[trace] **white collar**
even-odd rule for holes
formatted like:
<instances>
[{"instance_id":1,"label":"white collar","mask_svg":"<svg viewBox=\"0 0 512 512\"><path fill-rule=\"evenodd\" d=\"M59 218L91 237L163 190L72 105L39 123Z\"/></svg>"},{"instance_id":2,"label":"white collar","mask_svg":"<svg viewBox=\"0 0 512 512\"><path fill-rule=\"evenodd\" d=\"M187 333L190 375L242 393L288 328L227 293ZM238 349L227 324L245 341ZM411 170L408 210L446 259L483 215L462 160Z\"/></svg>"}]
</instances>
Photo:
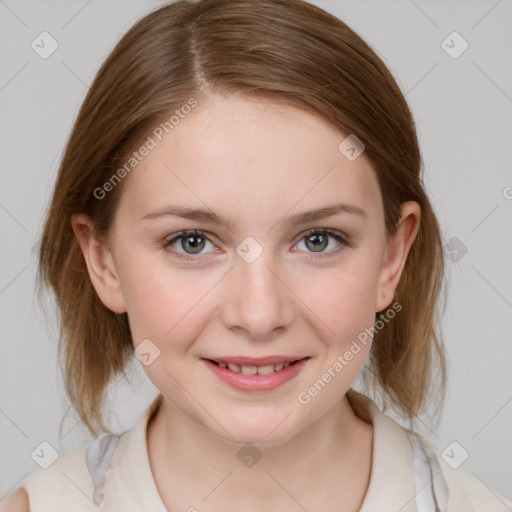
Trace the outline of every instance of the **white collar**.
<instances>
[{"instance_id":1,"label":"white collar","mask_svg":"<svg viewBox=\"0 0 512 512\"><path fill-rule=\"evenodd\" d=\"M431 486L423 484L428 477L436 474L436 470L432 471L432 463L437 463L437 460L418 436L403 428L391 418L384 414L372 400L362 394L350 389L346 394L355 413L363 420L373 425L372 465L369 485L360 512L382 512L386 511L403 512L432 512L445 509L443 504L441 509L432 507ZM115 451L111 470L107 470L104 481L106 493L102 508L110 511L109 505L128 511L168 512L160 498L150 466L147 443L147 427L150 419L158 409L163 398L160 393L137 421L134 427L120 436ZM96 439L96 450L91 447L90 454L100 458L103 450L99 449L100 442L105 447L105 438ZM91 467L106 467L105 461L94 460ZM439 469L438 483L444 493L442 475ZM93 481L97 483L104 479L92 474ZM447 496L442 495L440 500L446 500Z\"/></svg>"}]
</instances>

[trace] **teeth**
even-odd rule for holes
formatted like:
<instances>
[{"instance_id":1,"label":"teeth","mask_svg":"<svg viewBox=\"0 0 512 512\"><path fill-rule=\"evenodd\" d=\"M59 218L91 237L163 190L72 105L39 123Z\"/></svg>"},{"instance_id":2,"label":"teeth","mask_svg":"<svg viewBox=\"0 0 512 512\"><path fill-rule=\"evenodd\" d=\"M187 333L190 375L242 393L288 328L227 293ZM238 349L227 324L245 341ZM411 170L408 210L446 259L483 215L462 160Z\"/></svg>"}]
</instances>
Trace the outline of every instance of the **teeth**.
<instances>
[{"instance_id":1,"label":"teeth","mask_svg":"<svg viewBox=\"0 0 512 512\"><path fill-rule=\"evenodd\" d=\"M251 365L240 365L232 363L218 362L219 367L223 368L227 368L232 371L237 373L241 373L245 375L268 375L281 370L288 367L291 363L289 361L284 363L278 363L274 365L255 366Z\"/></svg>"},{"instance_id":2,"label":"teeth","mask_svg":"<svg viewBox=\"0 0 512 512\"><path fill-rule=\"evenodd\" d=\"M240 373L241 369L239 365L230 363L229 362L228 367L229 369L234 372Z\"/></svg>"},{"instance_id":3,"label":"teeth","mask_svg":"<svg viewBox=\"0 0 512 512\"><path fill-rule=\"evenodd\" d=\"M260 375L268 375L274 373L275 369L274 365L267 365L265 366L261 366L257 368L257 373Z\"/></svg>"},{"instance_id":4,"label":"teeth","mask_svg":"<svg viewBox=\"0 0 512 512\"><path fill-rule=\"evenodd\" d=\"M255 366L250 366L242 365L241 368L241 373L245 375L255 375L257 372L258 374L258 368Z\"/></svg>"}]
</instances>

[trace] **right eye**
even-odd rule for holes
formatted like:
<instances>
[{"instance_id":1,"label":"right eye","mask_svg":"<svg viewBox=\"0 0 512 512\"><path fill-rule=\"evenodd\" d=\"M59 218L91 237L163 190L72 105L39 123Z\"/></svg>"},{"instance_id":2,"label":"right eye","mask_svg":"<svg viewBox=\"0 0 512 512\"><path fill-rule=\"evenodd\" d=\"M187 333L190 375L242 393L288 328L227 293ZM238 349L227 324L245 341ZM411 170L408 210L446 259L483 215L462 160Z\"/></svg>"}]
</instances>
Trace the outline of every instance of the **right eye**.
<instances>
[{"instance_id":1,"label":"right eye","mask_svg":"<svg viewBox=\"0 0 512 512\"><path fill-rule=\"evenodd\" d=\"M177 247L173 247L173 256L185 260L193 260L198 259L191 256L200 254L208 242L214 247L215 247L211 241L206 236L204 232L197 230L187 230L172 235L166 238L163 245L164 248L171 246L177 245Z\"/></svg>"}]
</instances>

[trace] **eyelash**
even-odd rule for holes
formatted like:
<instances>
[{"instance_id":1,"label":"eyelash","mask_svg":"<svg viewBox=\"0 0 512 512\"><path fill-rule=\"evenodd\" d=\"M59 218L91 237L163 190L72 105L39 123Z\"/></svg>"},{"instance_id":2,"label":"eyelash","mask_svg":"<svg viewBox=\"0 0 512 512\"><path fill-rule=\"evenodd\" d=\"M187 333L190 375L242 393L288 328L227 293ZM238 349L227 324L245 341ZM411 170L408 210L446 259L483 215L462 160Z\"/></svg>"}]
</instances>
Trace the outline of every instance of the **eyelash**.
<instances>
[{"instance_id":1,"label":"eyelash","mask_svg":"<svg viewBox=\"0 0 512 512\"><path fill-rule=\"evenodd\" d=\"M325 234L333 238L341 244L338 247L327 253L311 253L315 259L319 259L331 257L336 255L347 247L352 247L354 244L348 240L342 234L332 230L323 228L314 228L303 233L295 245L297 245L300 241L317 234ZM165 249L181 239L192 236L196 236L200 238L204 238L214 244L203 231L197 230L187 230L177 233L172 237L164 240L163 247ZM173 249L173 256L185 261L197 260L197 258L191 255L187 255Z\"/></svg>"}]
</instances>

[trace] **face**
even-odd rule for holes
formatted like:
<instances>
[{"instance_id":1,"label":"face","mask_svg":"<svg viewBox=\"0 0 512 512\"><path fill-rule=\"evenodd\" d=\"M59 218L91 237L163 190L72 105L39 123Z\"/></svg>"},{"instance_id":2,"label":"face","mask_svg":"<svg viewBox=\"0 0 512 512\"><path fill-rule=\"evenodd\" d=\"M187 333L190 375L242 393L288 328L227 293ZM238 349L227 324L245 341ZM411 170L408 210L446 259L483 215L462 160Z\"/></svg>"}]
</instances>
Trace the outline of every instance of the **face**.
<instances>
[{"instance_id":1,"label":"face","mask_svg":"<svg viewBox=\"0 0 512 512\"><path fill-rule=\"evenodd\" d=\"M238 98L210 97L195 109L143 158L127 179L111 231L112 243L105 259L109 279L88 269L103 302L117 312L127 311L134 344L145 348L145 372L162 394L182 412L225 440L269 444L284 442L333 409L353 383L370 351L371 337L361 343L361 334L375 323L375 314L391 304L414 229L403 224L402 235L386 241L382 200L376 176L364 153L352 162L337 149L345 136L314 115L287 106Z\"/></svg>"}]
</instances>

